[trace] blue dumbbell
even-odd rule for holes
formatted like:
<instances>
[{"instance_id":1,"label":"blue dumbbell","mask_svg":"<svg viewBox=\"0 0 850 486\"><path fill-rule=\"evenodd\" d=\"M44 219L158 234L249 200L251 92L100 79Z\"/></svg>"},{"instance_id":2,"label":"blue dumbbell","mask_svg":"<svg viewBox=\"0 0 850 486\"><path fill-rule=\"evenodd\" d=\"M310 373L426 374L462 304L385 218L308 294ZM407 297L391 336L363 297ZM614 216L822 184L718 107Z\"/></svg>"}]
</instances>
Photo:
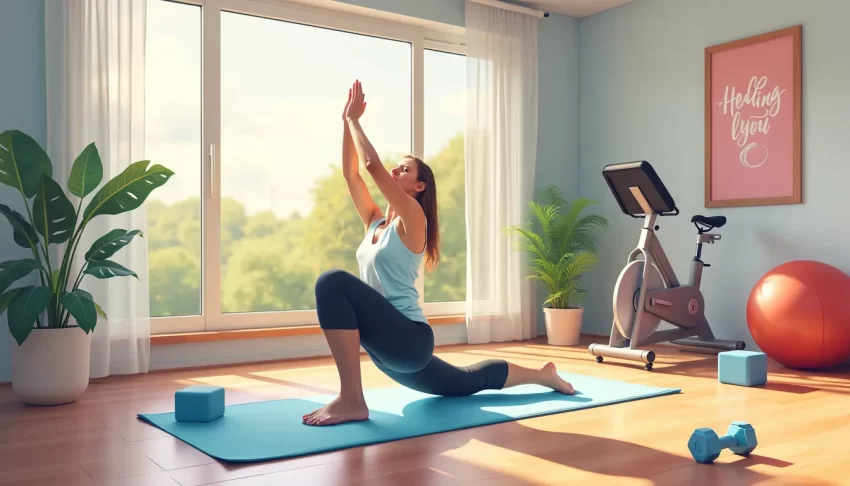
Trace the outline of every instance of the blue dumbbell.
<instances>
[{"instance_id":1,"label":"blue dumbbell","mask_svg":"<svg viewBox=\"0 0 850 486\"><path fill-rule=\"evenodd\" d=\"M718 457L723 449L728 448L736 455L747 456L757 447L757 440L755 431L751 424L739 421L731 423L725 436L719 437L711 428L700 428L695 430L689 439L688 447L695 460L701 463L711 463Z\"/></svg>"}]
</instances>

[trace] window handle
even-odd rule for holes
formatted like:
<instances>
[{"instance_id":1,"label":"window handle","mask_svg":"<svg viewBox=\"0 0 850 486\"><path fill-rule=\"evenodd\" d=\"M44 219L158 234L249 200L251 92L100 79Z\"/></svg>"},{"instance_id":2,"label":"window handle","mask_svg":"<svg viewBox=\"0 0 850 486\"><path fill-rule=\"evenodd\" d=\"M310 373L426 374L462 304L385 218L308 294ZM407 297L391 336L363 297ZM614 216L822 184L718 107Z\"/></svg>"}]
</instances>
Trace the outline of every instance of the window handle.
<instances>
[{"instance_id":1,"label":"window handle","mask_svg":"<svg viewBox=\"0 0 850 486\"><path fill-rule=\"evenodd\" d=\"M215 145L211 144L209 148L210 164L210 197L215 199L215 189L216 185L215 182L216 168Z\"/></svg>"}]
</instances>

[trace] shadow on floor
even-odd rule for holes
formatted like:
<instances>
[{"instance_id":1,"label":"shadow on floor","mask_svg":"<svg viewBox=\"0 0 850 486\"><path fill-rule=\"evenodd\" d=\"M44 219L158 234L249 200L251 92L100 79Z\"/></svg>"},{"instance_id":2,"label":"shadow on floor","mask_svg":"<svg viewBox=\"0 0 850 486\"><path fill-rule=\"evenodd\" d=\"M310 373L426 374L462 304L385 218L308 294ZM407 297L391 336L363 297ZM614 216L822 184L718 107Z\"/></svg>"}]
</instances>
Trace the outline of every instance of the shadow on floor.
<instances>
[{"instance_id":1,"label":"shadow on floor","mask_svg":"<svg viewBox=\"0 0 850 486\"><path fill-rule=\"evenodd\" d=\"M728 463L699 464L690 458L652 448L650 437L647 437L647 445L578 433L548 431L531 428L515 421L511 421L476 429L475 440L500 448L578 470L615 478L624 476L651 481L655 484L690 484L704 481L709 476L715 484L744 483L750 485L773 477L750 469L752 465L761 464L783 469L793 463L755 455ZM564 396L553 392L517 395L484 394L471 397L477 409L474 413L476 420L496 420L503 419L498 412L486 410L488 408L538 403ZM404 408L405 417L443 416L451 413L453 406L451 400L435 397L416 401ZM469 438L457 434L457 441L440 441L441 451L430 450L433 454L459 448L468 442ZM806 479L806 484L814 486L833 484ZM687 432L683 437L682 450L687 455Z\"/></svg>"},{"instance_id":2,"label":"shadow on floor","mask_svg":"<svg viewBox=\"0 0 850 486\"><path fill-rule=\"evenodd\" d=\"M309 427L302 431L299 416L291 416L292 422L276 420L263 428L275 436L299 434L307 444L320 433L350 441L359 435L363 437L417 435L424 433L435 420L439 420L442 428L456 429L429 435L438 435L414 447L384 448L378 455L391 454L395 456L381 460L381 475L404 473L406 469L428 467L428 461L406 461L406 457L427 455L434 458L431 466L450 474L452 470L461 470L484 477L509 476L511 484L551 484L555 475L569 477L571 471L560 470L556 465L571 469L572 473L586 472L610 477L613 485L618 478L627 477L645 480L647 484L754 484L781 476L784 480L793 479L781 470L794 464L790 462L758 455L758 451L746 458L733 456L728 450L723 452L724 462L705 465L696 463L688 454L686 444L690 431L683 432L681 453L672 453L654 448L648 435L644 444L577 433L541 430L520 423L507 414L513 407L555 401L579 401L588 399L580 396L568 396L553 392L521 394L484 394L461 398L428 397L406 404L400 412L390 413L374 410L369 421L328 427ZM366 446L346 449L346 462L356 466L375 461L377 455ZM495 459L514 464L527 464L530 470L515 478L505 469L494 470L489 466ZM807 486L831 486L835 483L805 478ZM767 474L750 469L758 464L776 469L775 474ZM298 402L298 408L310 408L318 404L295 399L287 407ZM370 485L369 476L352 478ZM273 462L302 461L304 456ZM252 428L239 426L242 435ZM472 440L479 444L464 449ZM294 411L279 415L293 415ZM275 430L277 426L288 430ZM480 454L488 454L482 460Z\"/></svg>"}]
</instances>

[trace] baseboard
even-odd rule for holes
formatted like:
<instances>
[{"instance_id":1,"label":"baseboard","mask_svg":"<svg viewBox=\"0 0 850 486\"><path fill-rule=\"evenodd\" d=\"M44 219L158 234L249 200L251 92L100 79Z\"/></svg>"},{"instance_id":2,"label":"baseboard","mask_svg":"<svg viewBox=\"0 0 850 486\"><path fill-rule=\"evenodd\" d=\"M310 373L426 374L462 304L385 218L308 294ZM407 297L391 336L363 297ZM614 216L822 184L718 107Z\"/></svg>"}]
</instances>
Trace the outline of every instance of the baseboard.
<instances>
[{"instance_id":1,"label":"baseboard","mask_svg":"<svg viewBox=\"0 0 850 486\"><path fill-rule=\"evenodd\" d=\"M217 341L151 346L150 371L241 364L301 358L331 356L323 335L302 335L282 337L228 341ZM447 324L434 327L435 345L462 344L467 342L466 326L462 324Z\"/></svg>"}]
</instances>

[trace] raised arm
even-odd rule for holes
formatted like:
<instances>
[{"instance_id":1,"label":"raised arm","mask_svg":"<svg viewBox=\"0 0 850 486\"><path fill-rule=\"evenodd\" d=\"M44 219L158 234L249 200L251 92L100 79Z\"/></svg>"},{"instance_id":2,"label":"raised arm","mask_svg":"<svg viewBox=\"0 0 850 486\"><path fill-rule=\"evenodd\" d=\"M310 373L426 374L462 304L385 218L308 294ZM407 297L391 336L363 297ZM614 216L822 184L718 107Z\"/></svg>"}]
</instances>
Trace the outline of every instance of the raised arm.
<instances>
[{"instance_id":1,"label":"raised arm","mask_svg":"<svg viewBox=\"0 0 850 486\"><path fill-rule=\"evenodd\" d=\"M412 197L405 192L383 165L376 151L366 136L359 122L365 102L360 82L356 81L353 88L352 99L346 114L351 133L358 156L382 193L398 215L404 226L404 232L414 237L417 242L416 247L421 238L422 246L425 240L425 215L419 203Z\"/></svg>"},{"instance_id":2,"label":"raised arm","mask_svg":"<svg viewBox=\"0 0 850 486\"><path fill-rule=\"evenodd\" d=\"M342 165L343 173L350 195L357 211L365 227L369 226L375 219L382 217L382 212L373 199L358 169L359 164L358 157L346 116L353 94L351 89L343 115Z\"/></svg>"}]
</instances>

